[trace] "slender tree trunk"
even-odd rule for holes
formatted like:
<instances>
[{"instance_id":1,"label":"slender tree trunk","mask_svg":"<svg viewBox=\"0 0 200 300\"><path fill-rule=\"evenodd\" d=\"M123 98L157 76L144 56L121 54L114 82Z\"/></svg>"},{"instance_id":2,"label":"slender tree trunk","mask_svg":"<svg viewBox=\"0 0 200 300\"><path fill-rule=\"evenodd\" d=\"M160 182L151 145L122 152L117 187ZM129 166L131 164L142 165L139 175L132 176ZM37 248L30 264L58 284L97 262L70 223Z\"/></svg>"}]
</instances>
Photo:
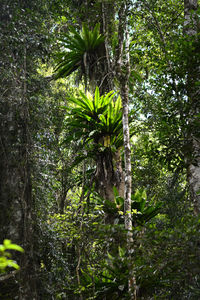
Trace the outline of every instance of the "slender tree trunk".
<instances>
[{"instance_id":1,"label":"slender tree trunk","mask_svg":"<svg viewBox=\"0 0 200 300\"><path fill-rule=\"evenodd\" d=\"M125 174L124 204L125 226L126 231L127 229L127 245L129 256L129 274L128 285L130 297L132 300L136 300L136 281L134 273L133 266L130 262L132 261L131 256L133 245L132 229L133 229L132 221L131 206L132 179L131 172L131 154L130 143L129 120L129 88L130 68L129 45L128 15L129 9L129 5L128 1L122 4L119 13L119 27L118 34L119 44L117 62L116 66L117 76L120 83L120 91L122 100L123 112L123 126L124 148Z\"/></svg>"},{"instance_id":2,"label":"slender tree trunk","mask_svg":"<svg viewBox=\"0 0 200 300\"><path fill-rule=\"evenodd\" d=\"M188 179L189 186L191 199L194 205L194 210L196 214L200 214L200 114L200 56L199 57L200 50L200 41L199 36L200 22L199 22L197 9L198 9L198 0L184 0L184 4L185 22L184 21L185 38L190 46L190 51L188 57L187 87L188 105L188 117L187 146L186 148L187 150L185 154L186 158Z\"/></svg>"}]
</instances>

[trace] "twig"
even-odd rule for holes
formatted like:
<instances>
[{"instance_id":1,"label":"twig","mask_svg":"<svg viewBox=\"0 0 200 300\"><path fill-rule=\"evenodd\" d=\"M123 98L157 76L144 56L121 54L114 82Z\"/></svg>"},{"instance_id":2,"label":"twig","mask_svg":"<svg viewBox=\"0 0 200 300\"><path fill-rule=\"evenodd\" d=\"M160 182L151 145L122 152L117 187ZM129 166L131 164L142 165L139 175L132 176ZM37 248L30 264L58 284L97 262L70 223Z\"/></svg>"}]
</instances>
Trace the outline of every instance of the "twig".
<instances>
[{"instance_id":1,"label":"twig","mask_svg":"<svg viewBox=\"0 0 200 300\"><path fill-rule=\"evenodd\" d=\"M9 273L10 274L0 275L0 282L11 278L12 277L14 277L18 272L18 270L16 270Z\"/></svg>"}]
</instances>

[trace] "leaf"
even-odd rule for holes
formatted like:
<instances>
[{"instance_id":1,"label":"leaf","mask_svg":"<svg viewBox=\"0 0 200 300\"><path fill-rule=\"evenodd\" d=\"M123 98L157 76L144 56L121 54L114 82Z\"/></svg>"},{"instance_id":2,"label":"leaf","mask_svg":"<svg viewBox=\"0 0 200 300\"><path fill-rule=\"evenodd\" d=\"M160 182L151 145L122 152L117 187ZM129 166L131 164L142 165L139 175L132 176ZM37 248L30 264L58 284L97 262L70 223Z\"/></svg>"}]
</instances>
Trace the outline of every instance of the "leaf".
<instances>
[{"instance_id":1,"label":"leaf","mask_svg":"<svg viewBox=\"0 0 200 300\"><path fill-rule=\"evenodd\" d=\"M2 245L0 245L0 252L1 252L5 251L5 247Z\"/></svg>"},{"instance_id":2,"label":"leaf","mask_svg":"<svg viewBox=\"0 0 200 300\"><path fill-rule=\"evenodd\" d=\"M136 215L140 214L141 216L142 213L136 209L132 209L132 214L136 214Z\"/></svg>"},{"instance_id":3,"label":"leaf","mask_svg":"<svg viewBox=\"0 0 200 300\"><path fill-rule=\"evenodd\" d=\"M119 196L119 193L116 187L114 186L113 185L113 190L115 198Z\"/></svg>"},{"instance_id":4,"label":"leaf","mask_svg":"<svg viewBox=\"0 0 200 300\"><path fill-rule=\"evenodd\" d=\"M120 291L123 291L125 287L125 285L119 285L118 288Z\"/></svg>"},{"instance_id":5,"label":"leaf","mask_svg":"<svg viewBox=\"0 0 200 300\"><path fill-rule=\"evenodd\" d=\"M199 190L195 193L198 195L200 195L200 190Z\"/></svg>"},{"instance_id":6,"label":"leaf","mask_svg":"<svg viewBox=\"0 0 200 300\"><path fill-rule=\"evenodd\" d=\"M94 108L96 112L97 110L97 109L100 103L99 102L100 96L99 89L100 88L96 87L95 91L94 104Z\"/></svg>"},{"instance_id":7,"label":"leaf","mask_svg":"<svg viewBox=\"0 0 200 300\"><path fill-rule=\"evenodd\" d=\"M21 268L19 266L15 261L11 260L7 260L7 265L8 267L12 267L18 270Z\"/></svg>"},{"instance_id":8,"label":"leaf","mask_svg":"<svg viewBox=\"0 0 200 300\"><path fill-rule=\"evenodd\" d=\"M111 261L115 259L114 258L110 253L107 253L108 257Z\"/></svg>"},{"instance_id":9,"label":"leaf","mask_svg":"<svg viewBox=\"0 0 200 300\"><path fill-rule=\"evenodd\" d=\"M119 245L118 251L119 249L119 255L122 259L125 255L126 251L123 247L122 249Z\"/></svg>"},{"instance_id":10,"label":"leaf","mask_svg":"<svg viewBox=\"0 0 200 300\"><path fill-rule=\"evenodd\" d=\"M145 200L147 200L147 197L146 190L143 190L142 193L142 198Z\"/></svg>"},{"instance_id":11,"label":"leaf","mask_svg":"<svg viewBox=\"0 0 200 300\"><path fill-rule=\"evenodd\" d=\"M22 252L24 252L24 249L18 245L16 244L12 244L10 240L6 239L5 239L3 243L5 250L8 250L6 249L10 250L14 250Z\"/></svg>"}]
</instances>

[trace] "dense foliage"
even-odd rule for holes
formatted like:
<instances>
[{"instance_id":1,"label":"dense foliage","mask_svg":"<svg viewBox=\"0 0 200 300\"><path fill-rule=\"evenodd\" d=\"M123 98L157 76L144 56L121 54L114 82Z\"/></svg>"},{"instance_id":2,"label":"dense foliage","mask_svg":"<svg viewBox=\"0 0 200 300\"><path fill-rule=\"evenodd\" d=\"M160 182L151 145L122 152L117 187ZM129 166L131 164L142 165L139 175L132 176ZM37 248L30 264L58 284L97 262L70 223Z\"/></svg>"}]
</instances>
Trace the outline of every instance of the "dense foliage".
<instances>
[{"instance_id":1,"label":"dense foliage","mask_svg":"<svg viewBox=\"0 0 200 300\"><path fill-rule=\"evenodd\" d=\"M190 6L190 1L168 0L120 1L79 1L75 0L39 1L4 1L0 4L2 27L0 33L1 64L0 143L0 244L0 299L48 299L97 299L101 300L144 299L200 299L199 259L200 253L199 239L200 235L199 202L200 189L199 162L199 95L199 9L197 0ZM126 183L124 151L124 105L121 89L126 89L129 99L129 117L132 189L130 213L132 226L131 239L127 243L127 230L124 224L127 216L125 191ZM134 281L135 299L130 292L130 278ZM126 77L129 86L122 85ZM129 46L124 36L129 38Z\"/></svg>"}]
</instances>

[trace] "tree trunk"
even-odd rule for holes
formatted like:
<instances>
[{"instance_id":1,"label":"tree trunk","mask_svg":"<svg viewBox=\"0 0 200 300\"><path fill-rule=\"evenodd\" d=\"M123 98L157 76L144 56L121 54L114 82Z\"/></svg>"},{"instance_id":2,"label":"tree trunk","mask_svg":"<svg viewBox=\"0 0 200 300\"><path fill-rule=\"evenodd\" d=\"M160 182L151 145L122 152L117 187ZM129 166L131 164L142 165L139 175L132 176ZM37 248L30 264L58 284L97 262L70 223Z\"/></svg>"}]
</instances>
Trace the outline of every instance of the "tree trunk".
<instances>
[{"instance_id":1,"label":"tree trunk","mask_svg":"<svg viewBox=\"0 0 200 300\"><path fill-rule=\"evenodd\" d=\"M2 114L0 128L1 132L0 159L0 219L0 240L7 238L20 245L24 248L25 254L20 256L20 262L21 270L15 277L9 278L9 282L3 282L5 294L9 293L10 299L14 299L18 293L20 299L37 299L35 295L35 288L33 254L33 226L32 207L33 207L31 191L31 180L29 156L30 150L30 143L28 129L27 103L24 102L24 90L22 95L17 94L16 90L13 88L13 95L3 98L1 109ZM15 291L15 286L18 286L19 293ZM15 259L19 262L19 256ZM0 292L3 293L3 287Z\"/></svg>"},{"instance_id":2,"label":"tree trunk","mask_svg":"<svg viewBox=\"0 0 200 300\"><path fill-rule=\"evenodd\" d=\"M121 160L120 153L117 153L113 154L111 149L108 147L104 152L100 152L97 156L96 163L96 175L95 173L96 188L99 194L105 199L109 200L113 202L114 200L114 194L113 187L115 186L119 192L119 196L123 197L124 195L124 179L123 172L121 164Z\"/></svg>"},{"instance_id":3,"label":"tree trunk","mask_svg":"<svg viewBox=\"0 0 200 300\"><path fill-rule=\"evenodd\" d=\"M1 75L0 80L0 92L1 96L0 107L0 204L0 243L6 238L23 247L25 251L24 255L13 253L13 257L19 264L21 268L19 272L11 273L14 275L1 280L0 299L33 299L37 299L35 272L35 264L33 254L34 243L33 206L30 164L31 143L30 139L29 114L29 107L27 93L27 61L31 59L27 57L27 48L26 41L18 40L15 35L14 30L18 29L20 34L21 27L19 26L21 16L15 15L14 21L10 22L10 19L14 13L15 9L15 4L7 6L2 4L1 16L2 22L2 38L0 43L1 61L0 71ZM12 43L12 38L15 38L16 44ZM32 61L29 61L32 66Z\"/></svg>"},{"instance_id":4,"label":"tree trunk","mask_svg":"<svg viewBox=\"0 0 200 300\"><path fill-rule=\"evenodd\" d=\"M128 17L129 7L128 0L124 4L124 1L119 11L119 23L118 36L119 44L117 62L116 67L116 71L117 75L120 85L120 91L122 100L123 112L123 127L124 149L125 173L124 205L125 224L125 228L127 231L127 246L129 258L129 272L128 285L130 297L131 300L136 300L136 281L133 268L131 255L133 247L133 240L132 231L133 227L132 223L131 202L132 183L131 166L131 151L130 144L129 121L129 88L130 68L129 45Z\"/></svg>"},{"instance_id":5,"label":"tree trunk","mask_svg":"<svg viewBox=\"0 0 200 300\"><path fill-rule=\"evenodd\" d=\"M200 24L198 18L198 0L185 0L184 5L185 21L184 23L185 37L188 43L190 50L188 56L187 88L188 104L188 116L187 145L187 150L185 154L186 158L188 180L190 191L191 200L194 205L194 210L196 214L200 214L200 114L200 56L199 57L200 50L200 41L198 36L199 32Z\"/></svg>"}]
</instances>

